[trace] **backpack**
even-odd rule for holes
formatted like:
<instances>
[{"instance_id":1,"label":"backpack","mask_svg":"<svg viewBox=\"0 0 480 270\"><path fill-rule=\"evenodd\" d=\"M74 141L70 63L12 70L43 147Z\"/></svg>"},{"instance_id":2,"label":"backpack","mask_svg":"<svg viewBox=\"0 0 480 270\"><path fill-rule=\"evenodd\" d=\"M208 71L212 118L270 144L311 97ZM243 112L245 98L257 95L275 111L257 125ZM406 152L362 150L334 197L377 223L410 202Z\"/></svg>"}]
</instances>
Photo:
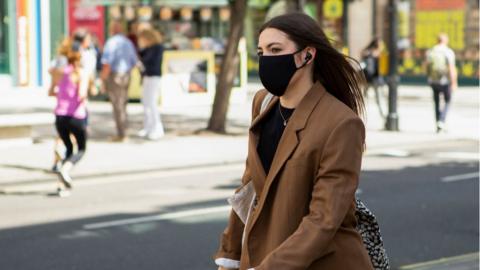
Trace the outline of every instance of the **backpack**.
<instances>
[{"instance_id":1,"label":"backpack","mask_svg":"<svg viewBox=\"0 0 480 270\"><path fill-rule=\"evenodd\" d=\"M449 69L447 57L443 51L434 49L429 52L427 74L430 80L434 82L438 82L442 81L442 79L447 77Z\"/></svg>"}]
</instances>

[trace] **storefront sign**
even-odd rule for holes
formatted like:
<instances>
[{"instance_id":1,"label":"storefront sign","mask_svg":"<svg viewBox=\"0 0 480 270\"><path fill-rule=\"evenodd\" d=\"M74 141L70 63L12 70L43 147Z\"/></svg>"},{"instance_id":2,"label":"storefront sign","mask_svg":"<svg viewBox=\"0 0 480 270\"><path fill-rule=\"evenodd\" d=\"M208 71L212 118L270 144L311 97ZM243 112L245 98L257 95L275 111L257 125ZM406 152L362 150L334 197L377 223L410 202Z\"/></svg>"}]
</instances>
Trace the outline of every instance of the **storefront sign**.
<instances>
[{"instance_id":1,"label":"storefront sign","mask_svg":"<svg viewBox=\"0 0 480 270\"><path fill-rule=\"evenodd\" d=\"M404 1L406 2L399 2L398 5L397 9L398 15L398 47L400 49L405 49L410 48L411 44L410 39L410 11L411 5L410 7L410 2Z\"/></svg>"},{"instance_id":2,"label":"storefront sign","mask_svg":"<svg viewBox=\"0 0 480 270\"><path fill-rule=\"evenodd\" d=\"M69 0L68 11L69 33L73 33L76 29L80 28L84 28L88 30L91 34L97 38L100 44L104 44L104 7L98 6L87 6L79 5L80 1L76 0Z\"/></svg>"},{"instance_id":3,"label":"storefront sign","mask_svg":"<svg viewBox=\"0 0 480 270\"><path fill-rule=\"evenodd\" d=\"M342 17L343 15L343 2L340 0L328 0L324 2L323 10L324 14L324 17L328 19L338 19Z\"/></svg>"},{"instance_id":4,"label":"storefront sign","mask_svg":"<svg viewBox=\"0 0 480 270\"><path fill-rule=\"evenodd\" d=\"M416 6L417 10L440 10L459 9L465 9L466 4L465 0L417 0L416 2Z\"/></svg>"},{"instance_id":5,"label":"storefront sign","mask_svg":"<svg viewBox=\"0 0 480 270\"><path fill-rule=\"evenodd\" d=\"M433 46L437 43L437 37L439 33L446 33L449 37L450 42L449 43L450 47L456 50L464 49L465 45L465 38L464 34L465 24L465 14L466 0L417 0L416 5L415 40L415 44L417 48L427 49Z\"/></svg>"},{"instance_id":6,"label":"storefront sign","mask_svg":"<svg viewBox=\"0 0 480 270\"><path fill-rule=\"evenodd\" d=\"M78 3L83 6L102 6L109 5L107 6L116 5L135 5L140 4L140 0L78 0Z\"/></svg>"},{"instance_id":7,"label":"storefront sign","mask_svg":"<svg viewBox=\"0 0 480 270\"><path fill-rule=\"evenodd\" d=\"M410 2L399 2L398 5L398 15L399 25L398 32L399 38L408 38L410 33L409 34L410 24L409 25L410 17Z\"/></svg>"},{"instance_id":8,"label":"storefront sign","mask_svg":"<svg viewBox=\"0 0 480 270\"><path fill-rule=\"evenodd\" d=\"M465 15L465 10L440 11L417 11L416 15L415 36L415 44L417 48L427 49L433 46L437 43L437 35L440 33L446 33L449 37L449 45L452 49L459 50L464 49L465 45L464 41Z\"/></svg>"}]
</instances>

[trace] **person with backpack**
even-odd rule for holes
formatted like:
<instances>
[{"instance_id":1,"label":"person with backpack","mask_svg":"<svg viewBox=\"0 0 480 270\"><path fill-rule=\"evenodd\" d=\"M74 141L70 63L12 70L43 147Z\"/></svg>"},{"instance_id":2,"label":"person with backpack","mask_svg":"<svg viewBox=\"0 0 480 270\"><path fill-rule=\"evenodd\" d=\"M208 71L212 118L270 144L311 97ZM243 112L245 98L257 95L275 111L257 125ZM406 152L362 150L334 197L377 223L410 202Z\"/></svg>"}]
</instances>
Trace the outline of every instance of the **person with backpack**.
<instances>
[{"instance_id":1,"label":"person with backpack","mask_svg":"<svg viewBox=\"0 0 480 270\"><path fill-rule=\"evenodd\" d=\"M435 108L436 129L438 133L445 130L445 121L450 105L452 93L457 87L457 73L455 63L455 55L452 49L448 47L448 37L445 33L438 34L438 43L434 47L427 51L426 57L428 81L433 91L433 96ZM444 101L444 106L440 107L440 96L443 95Z\"/></svg>"}]
</instances>

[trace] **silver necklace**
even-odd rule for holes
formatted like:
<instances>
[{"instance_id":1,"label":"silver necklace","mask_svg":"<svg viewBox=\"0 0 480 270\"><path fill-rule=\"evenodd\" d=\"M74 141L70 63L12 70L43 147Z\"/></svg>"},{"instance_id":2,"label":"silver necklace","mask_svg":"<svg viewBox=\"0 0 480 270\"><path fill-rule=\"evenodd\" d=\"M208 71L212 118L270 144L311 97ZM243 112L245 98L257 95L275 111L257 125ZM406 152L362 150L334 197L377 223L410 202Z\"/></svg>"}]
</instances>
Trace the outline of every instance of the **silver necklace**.
<instances>
[{"instance_id":1,"label":"silver necklace","mask_svg":"<svg viewBox=\"0 0 480 270\"><path fill-rule=\"evenodd\" d=\"M279 101L278 105L279 104L278 108L282 119L283 119L283 123L284 127L287 125L287 121L288 122L290 117L286 119L283 115L281 108L281 105Z\"/></svg>"}]
</instances>

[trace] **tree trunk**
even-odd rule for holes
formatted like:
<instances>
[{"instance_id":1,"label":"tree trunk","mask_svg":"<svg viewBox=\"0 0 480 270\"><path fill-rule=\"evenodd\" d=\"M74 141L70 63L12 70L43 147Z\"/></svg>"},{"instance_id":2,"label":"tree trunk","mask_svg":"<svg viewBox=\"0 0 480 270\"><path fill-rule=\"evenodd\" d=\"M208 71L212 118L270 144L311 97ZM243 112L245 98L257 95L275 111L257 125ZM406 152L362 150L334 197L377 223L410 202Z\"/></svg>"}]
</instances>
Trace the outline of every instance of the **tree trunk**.
<instances>
[{"instance_id":1,"label":"tree trunk","mask_svg":"<svg viewBox=\"0 0 480 270\"><path fill-rule=\"evenodd\" d=\"M290 12L303 12L303 8L305 4L305 1L303 0L287 0L287 13Z\"/></svg>"},{"instance_id":2,"label":"tree trunk","mask_svg":"<svg viewBox=\"0 0 480 270\"><path fill-rule=\"evenodd\" d=\"M221 65L212 111L207 130L219 133L226 133L226 121L228 110L230 97L234 79L237 71L238 61L238 43L243 34L243 28L247 5L247 0L236 0L230 1L231 19L228 39L223 59Z\"/></svg>"},{"instance_id":3,"label":"tree trunk","mask_svg":"<svg viewBox=\"0 0 480 270\"><path fill-rule=\"evenodd\" d=\"M323 0L319 0L315 1L317 2L317 20L322 28L323 30Z\"/></svg>"}]
</instances>

